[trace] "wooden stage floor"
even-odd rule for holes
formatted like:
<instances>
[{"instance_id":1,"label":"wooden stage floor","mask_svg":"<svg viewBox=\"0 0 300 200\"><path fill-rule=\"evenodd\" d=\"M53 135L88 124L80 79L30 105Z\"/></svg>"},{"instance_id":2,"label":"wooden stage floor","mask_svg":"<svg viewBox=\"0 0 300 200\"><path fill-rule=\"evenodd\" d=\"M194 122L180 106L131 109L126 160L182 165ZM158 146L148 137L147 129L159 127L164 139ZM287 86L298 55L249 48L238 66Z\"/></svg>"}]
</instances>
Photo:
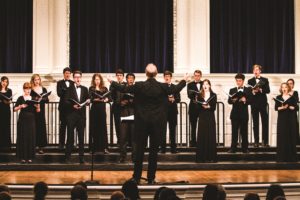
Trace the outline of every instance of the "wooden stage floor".
<instances>
[{"instance_id":1,"label":"wooden stage floor","mask_svg":"<svg viewBox=\"0 0 300 200\"><path fill-rule=\"evenodd\" d=\"M157 181L162 182L166 182L187 181L191 184L223 183L221 184L230 183L271 183L276 182L280 183L287 182L300 182L300 170L215 170L208 171L210 170L179 170L177 171L157 171ZM38 181L44 181L49 184L72 184L78 181L85 181L90 179L90 172L86 171L0 171L0 183L11 184L32 184ZM94 175L94 179L99 181L103 184L121 184L127 179L131 178L132 171L95 171ZM145 171L142 176L146 176Z\"/></svg>"}]
</instances>

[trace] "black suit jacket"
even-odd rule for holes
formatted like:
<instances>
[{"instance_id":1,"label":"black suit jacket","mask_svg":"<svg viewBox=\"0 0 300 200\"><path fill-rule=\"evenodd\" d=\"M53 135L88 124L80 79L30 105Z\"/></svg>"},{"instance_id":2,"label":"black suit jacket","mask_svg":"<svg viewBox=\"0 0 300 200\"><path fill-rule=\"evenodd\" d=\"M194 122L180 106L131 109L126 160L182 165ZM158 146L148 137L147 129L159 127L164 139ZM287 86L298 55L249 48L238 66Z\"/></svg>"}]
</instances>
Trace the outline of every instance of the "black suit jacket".
<instances>
[{"instance_id":1,"label":"black suit jacket","mask_svg":"<svg viewBox=\"0 0 300 200\"><path fill-rule=\"evenodd\" d=\"M181 99L180 93L178 92L170 95L173 95L175 100L173 103L168 100L167 109L168 109L168 114L169 116L172 115L177 118L178 111L177 104L178 103L180 103ZM171 83L171 85L169 87L173 88L172 89L176 86L175 85ZM168 99L168 97L166 98Z\"/></svg>"},{"instance_id":2,"label":"black suit jacket","mask_svg":"<svg viewBox=\"0 0 300 200\"><path fill-rule=\"evenodd\" d=\"M59 105L58 109L60 110L63 109L64 105L62 104L64 104L64 100L65 94L68 88L65 82L65 80L59 80L57 83L57 88L56 86L57 92L57 94L60 98ZM70 84L71 85L75 83L71 80L69 80Z\"/></svg>"},{"instance_id":3,"label":"black suit jacket","mask_svg":"<svg viewBox=\"0 0 300 200\"><path fill-rule=\"evenodd\" d=\"M251 105L252 106L256 107L265 106L267 105L267 96L266 94L270 93L270 91L269 82L267 78L261 77L260 78L260 79L263 83L261 87L262 89L262 93L255 93L257 94L253 95L253 99ZM256 85L256 80L254 76L253 78L252 78L248 80L248 84L252 86Z\"/></svg>"},{"instance_id":4,"label":"black suit jacket","mask_svg":"<svg viewBox=\"0 0 300 200\"><path fill-rule=\"evenodd\" d=\"M193 81L193 82L188 83L187 88L187 92L189 100L190 98L189 108L189 112L190 114L197 112L198 112L198 106L196 102L195 104L195 100L197 100L198 96L196 93L192 92L191 91L191 90L195 91L200 92L200 91L202 87L203 82L201 80L200 83L200 87L199 91L196 84L197 83Z\"/></svg>"},{"instance_id":5,"label":"black suit jacket","mask_svg":"<svg viewBox=\"0 0 300 200\"><path fill-rule=\"evenodd\" d=\"M228 99L228 103L233 105L230 116L230 119L236 119L234 120L243 119L247 120L249 119L248 112L248 106L251 102L252 98L252 93L251 88L245 87L244 88L243 93L241 93L242 95L235 96L239 99L238 100L234 102L230 96ZM229 94L231 95L237 93L238 91L237 87L230 89ZM243 95L246 99L246 103L240 102L239 100Z\"/></svg>"},{"instance_id":6,"label":"black suit jacket","mask_svg":"<svg viewBox=\"0 0 300 200\"><path fill-rule=\"evenodd\" d=\"M81 92L80 99L78 99L77 94L74 83L70 85L70 86L66 91L64 102L66 109L66 111L67 115L72 114L78 114L85 118L86 118L86 109L84 105L81 109L78 109L78 110L73 107L74 103L71 102L70 99L73 99L80 103L82 103L89 99L89 93L87 87L81 85L80 88L81 88Z\"/></svg>"},{"instance_id":7,"label":"black suit jacket","mask_svg":"<svg viewBox=\"0 0 300 200\"><path fill-rule=\"evenodd\" d=\"M128 86L117 84L116 82L112 82L111 87L116 88L123 92L127 92L134 93L135 117L135 123L145 123L150 122L155 123L163 128L167 117L166 113L167 95L177 93L185 87L186 83L185 81L181 81L179 84L173 87L169 87L168 84L159 82L153 78L149 78L145 81L137 82L132 86Z\"/></svg>"}]
</instances>

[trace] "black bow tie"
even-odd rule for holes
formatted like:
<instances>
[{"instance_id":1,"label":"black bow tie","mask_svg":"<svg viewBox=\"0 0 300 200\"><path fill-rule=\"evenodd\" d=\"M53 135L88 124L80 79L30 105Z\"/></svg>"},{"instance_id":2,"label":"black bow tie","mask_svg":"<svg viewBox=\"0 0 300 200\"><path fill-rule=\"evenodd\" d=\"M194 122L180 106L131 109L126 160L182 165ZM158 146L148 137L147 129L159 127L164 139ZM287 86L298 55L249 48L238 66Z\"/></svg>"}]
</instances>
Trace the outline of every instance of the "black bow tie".
<instances>
[{"instance_id":1,"label":"black bow tie","mask_svg":"<svg viewBox=\"0 0 300 200\"><path fill-rule=\"evenodd\" d=\"M260 80L261 78L256 77L256 79Z\"/></svg>"},{"instance_id":2,"label":"black bow tie","mask_svg":"<svg viewBox=\"0 0 300 200\"><path fill-rule=\"evenodd\" d=\"M77 89L81 87L80 86L76 86Z\"/></svg>"},{"instance_id":3,"label":"black bow tie","mask_svg":"<svg viewBox=\"0 0 300 200\"><path fill-rule=\"evenodd\" d=\"M200 84L200 82L196 82L196 84Z\"/></svg>"},{"instance_id":4,"label":"black bow tie","mask_svg":"<svg viewBox=\"0 0 300 200\"><path fill-rule=\"evenodd\" d=\"M238 87L238 89L243 89L243 87Z\"/></svg>"}]
</instances>

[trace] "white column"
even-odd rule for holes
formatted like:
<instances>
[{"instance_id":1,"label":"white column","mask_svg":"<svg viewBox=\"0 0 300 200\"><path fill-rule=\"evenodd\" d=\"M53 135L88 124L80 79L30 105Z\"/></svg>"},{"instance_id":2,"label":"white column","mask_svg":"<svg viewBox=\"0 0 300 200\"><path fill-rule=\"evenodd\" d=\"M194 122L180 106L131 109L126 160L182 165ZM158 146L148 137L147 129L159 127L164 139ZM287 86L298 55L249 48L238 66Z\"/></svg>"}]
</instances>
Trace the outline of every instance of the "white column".
<instances>
[{"instance_id":1,"label":"white column","mask_svg":"<svg viewBox=\"0 0 300 200\"><path fill-rule=\"evenodd\" d=\"M61 73L62 69L68 65L69 61L68 45L69 31L68 27L69 7L69 0L33 0L33 72L43 74L57 73Z\"/></svg>"},{"instance_id":2,"label":"white column","mask_svg":"<svg viewBox=\"0 0 300 200\"><path fill-rule=\"evenodd\" d=\"M174 22L177 24L174 24L174 31L176 31L174 34L175 43L174 48L175 62L174 69L175 73L193 72L196 69L200 69L204 73L209 73L210 69L209 62L210 64L209 50L210 52L209 43L209 0L175 0L176 11L174 13Z\"/></svg>"},{"instance_id":3,"label":"white column","mask_svg":"<svg viewBox=\"0 0 300 200\"><path fill-rule=\"evenodd\" d=\"M300 74L300 1L298 0L296 0L294 1L295 5L294 11L295 13L295 72L296 74Z\"/></svg>"}]
</instances>

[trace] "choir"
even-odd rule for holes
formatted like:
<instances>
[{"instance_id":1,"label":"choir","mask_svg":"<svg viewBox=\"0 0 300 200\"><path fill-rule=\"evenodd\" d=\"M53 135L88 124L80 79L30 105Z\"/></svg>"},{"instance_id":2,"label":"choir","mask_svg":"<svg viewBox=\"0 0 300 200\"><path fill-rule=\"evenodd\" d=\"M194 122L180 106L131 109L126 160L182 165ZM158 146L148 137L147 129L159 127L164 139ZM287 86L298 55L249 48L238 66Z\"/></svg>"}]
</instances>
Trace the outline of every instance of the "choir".
<instances>
[{"instance_id":1,"label":"choir","mask_svg":"<svg viewBox=\"0 0 300 200\"><path fill-rule=\"evenodd\" d=\"M94 74L89 89L81 85L82 72L78 71L73 71L73 80L71 80L71 69L66 67L63 71L64 78L57 82L57 94L60 98L59 105L59 118L60 122L59 135L59 148L65 151L66 162L70 162L71 153L74 146L74 135L78 136L79 163L84 164L84 132L86 125L86 111L85 107L90 105L89 118L89 151L109 154L106 115L106 103L113 102L112 110L120 153L119 163L126 162L127 147L131 147L132 153L131 160L140 164L136 167L140 167L142 160L140 151L144 148L145 144L141 145L141 135L136 135L136 128L144 130L143 123L148 126L146 122L139 124L134 123L138 108L145 104L136 97L135 91L124 90L124 88L132 88L135 84L135 77L134 73L128 73L124 82L124 73L120 68L116 72L117 82L111 84L110 88L105 87L103 77L98 73ZM248 143L248 123L249 119L248 108L250 104L253 121L254 146L259 148L259 115L261 116L262 132L262 147L269 147L268 122L268 110L267 95L270 91L269 80L261 75L262 69L261 65L253 65L253 76L245 85L245 76L239 73L234 77L236 85L228 91L228 103L233 106L230 115L232 127L232 135L229 153L235 153L238 149L238 137L241 136L241 151L249 154ZM31 163L35 156L36 151L42 155L47 144L47 135L45 115L45 106L49 101L48 97L50 93L42 84L41 77L37 74L33 74L30 81L23 84L23 95L18 97L13 110L19 112L17 123L17 132L16 155L21 163ZM194 70L194 80L187 84L187 93L190 100L189 107L189 120L191 127L191 132L189 144L196 149L195 162L217 162L216 133L216 124L215 115L217 96L213 91L210 80L206 79L202 81L202 74L201 70ZM294 80L290 79L280 85L279 95L274 98L276 111L278 111L277 132L277 162L297 162L297 152L296 145L300 143L297 115L299 98L298 92L294 90ZM179 91L176 85L172 84L172 75L171 71L164 71L164 78L167 89L161 86L157 87L157 90L176 91L165 95L162 99L163 106L160 111L166 116L157 123L162 125L156 127L159 135L158 144L161 154L166 152L167 125L168 123L171 153L177 153L176 143L177 105L181 100ZM9 84L8 76L1 77L0 92L0 151L11 148L11 113L10 106L13 96L12 90L8 88ZM151 92L154 94L158 91L147 91L147 86L142 86L146 89L140 92L146 96ZM136 176L139 178L140 174L139 168ZM136 86L135 90L142 89Z\"/></svg>"}]
</instances>

